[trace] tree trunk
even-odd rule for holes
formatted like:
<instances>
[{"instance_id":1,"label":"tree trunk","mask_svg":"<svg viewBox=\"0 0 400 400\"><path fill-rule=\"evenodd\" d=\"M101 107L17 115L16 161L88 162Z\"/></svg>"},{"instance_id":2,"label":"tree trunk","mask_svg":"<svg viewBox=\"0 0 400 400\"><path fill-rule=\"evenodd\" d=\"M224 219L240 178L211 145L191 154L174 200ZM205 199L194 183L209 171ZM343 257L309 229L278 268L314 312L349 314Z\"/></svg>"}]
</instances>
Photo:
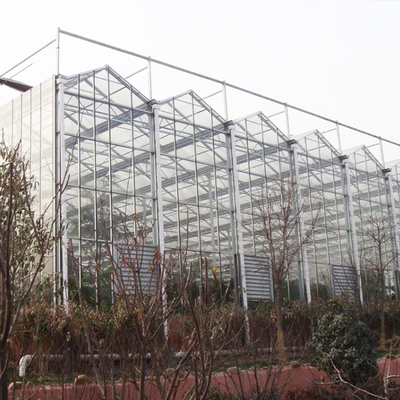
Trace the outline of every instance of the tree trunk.
<instances>
[{"instance_id":1,"label":"tree trunk","mask_svg":"<svg viewBox=\"0 0 400 400\"><path fill-rule=\"evenodd\" d=\"M378 347L382 350L385 350L386 344L386 335L385 330L386 332L385 317L385 286L383 273L382 272L381 281L381 288L380 305L379 303L380 311L380 318L381 322L380 327L380 346Z\"/></svg>"},{"instance_id":2,"label":"tree trunk","mask_svg":"<svg viewBox=\"0 0 400 400\"><path fill-rule=\"evenodd\" d=\"M379 345L380 350L385 350L386 346L386 342L385 323L385 318L384 305L380 308L382 309L381 314L381 320L380 339L380 347Z\"/></svg>"},{"instance_id":3,"label":"tree trunk","mask_svg":"<svg viewBox=\"0 0 400 400\"><path fill-rule=\"evenodd\" d=\"M8 387L7 366L7 353L6 348L7 344L0 344L1 348L0 349L0 400L7 400L8 398Z\"/></svg>"},{"instance_id":4,"label":"tree trunk","mask_svg":"<svg viewBox=\"0 0 400 400\"><path fill-rule=\"evenodd\" d=\"M8 266L4 261L4 260L0 255L0 263L2 270L7 272L0 277L1 288L0 297L0 375L0 400L8 400L8 378L7 374L8 358L8 340L11 327L11 312L12 302L10 281L10 274Z\"/></svg>"},{"instance_id":5,"label":"tree trunk","mask_svg":"<svg viewBox=\"0 0 400 400\"><path fill-rule=\"evenodd\" d=\"M277 347L278 363L284 363L286 358L285 355L283 326L281 301L282 297L282 285L276 285L276 314L277 319L276 323L277 329Z\"/></svg>"},{"instance_id":6,"label":"tree trunk","mask_svg":"<svg viewBox=\"0 0 400 400\"><path fill-rule=\"evenodd\" d=\"M145 392L146 394L146 382L147 356L147 347L146 343L142 343L141 346L141 350L142 352L141 357L141 361L140 382L140 400L144 400L146 397ZM145 338L143 338L143 341L148 340Z\"/></svg>"},{"instance_id":7,"label":"tree trunk","mask_svg":"<svg viewBox=\"0 0 400 400\"><path fill-rule=\"evenodd\" d=\"M385 312L385 295L384 291L382 291L380 304L381 324L381 330L379 340L379 349L381 350L385 350L386 346L386 333ZM383 286L384 288L384 284L383 282Z\"/></svg>"}]
</instances>

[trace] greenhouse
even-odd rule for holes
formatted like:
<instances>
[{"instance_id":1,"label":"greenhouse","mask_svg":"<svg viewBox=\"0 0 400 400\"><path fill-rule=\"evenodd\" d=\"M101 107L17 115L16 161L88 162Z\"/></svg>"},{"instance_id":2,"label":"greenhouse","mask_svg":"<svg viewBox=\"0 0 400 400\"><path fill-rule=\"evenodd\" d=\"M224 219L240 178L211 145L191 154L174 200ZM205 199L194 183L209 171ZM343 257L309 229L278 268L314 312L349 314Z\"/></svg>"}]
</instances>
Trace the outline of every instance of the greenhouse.
<instances>
[{"instance_id":1,"label":"greenhouse","mask_svg":"<svg viewBox=\"0 0 400 400\"><path fill-rule=\"evenodd\" d=\"M342 149L338 123L324 119L324 132L318 123L306 131L298 131L289 122L287 105L275 103L276 113L268 107L241 117L228 118L228 101L219 113L212 101L191 89L165 98L154 98L152 91L146 94L116 68L106 66L70 75L57 73L0 108L0 125L7 143L14 145L21 142L21 151L30 162L31 173L39 183L37 197L39 210L44 211L54 197L61 206L48 210L65 228L47 268L55 274L63 300L68 300L68 283L72 263L79 265L79 285L87 284L86 272L94 258L98 259L97 273L103 278L96 288L98 296L118 293L107 259L101 255L108 251L116 262L120 262L127 233L143 232L143 252L149 260L156 250L166 256L170 254L197 264L200 276L212 276L220 282L232 281L245 306L251 301L274 301L273 279L264 221L276 219L280 227L280 214L273 205L292 204L296 220L292 230L293 240L287 245L299 247L288 267L285 292L288 297L311 300L318 297L324 298L347 292L355 294L361 301L372 294L377 275L382 274L387 294L398 299L399 243L398 219L400 188L400 162L384 162L382 138L379 142L382 154L376 155L365 143L347 150Z\"/></svg>"}]
</instances>

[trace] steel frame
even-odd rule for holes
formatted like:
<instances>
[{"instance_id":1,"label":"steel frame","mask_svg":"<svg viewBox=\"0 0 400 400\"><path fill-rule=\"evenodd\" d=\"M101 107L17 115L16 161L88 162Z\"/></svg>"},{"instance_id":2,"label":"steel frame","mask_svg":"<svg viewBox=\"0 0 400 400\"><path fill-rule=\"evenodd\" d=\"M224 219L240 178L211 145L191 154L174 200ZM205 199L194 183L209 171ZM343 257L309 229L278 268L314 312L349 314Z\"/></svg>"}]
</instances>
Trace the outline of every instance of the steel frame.
<instances>
[{"instance_id":1,"label":"steel frame","mask_svg":"<svg viewBox=\"0 0 400 400\"><path fill-rule=\"evenodd\" d=\"M247 308L245 256L268 256L261 246L262 236L257 225L260 217L260 190L274 186L274 182L290 179L296 182L296 203L299 209L298 233L300 240L319 209L316 229L300 252L301 271L292 270L289 279L304 281L307 301L311 301L315 284L317 295L323 284L330 284L330 265L354 265L356 269L360 301L364 301L362 250L368 246L365 236L365 217L372 214L390 215L393 240L387 251L394 255L388 274L400 270L398 255L400 247L398 216L400 193L400 168L394 162L391 172L385 165L383 143L400 145L394 142L237 86L145 56L58 29L57 38L32 55L56 43L57 141L54 162L59 170L56 184L61 185L63 175L72 171L70 182L59 200L62 205L60 219L71 224L61 240L56 270L62 274L62 301L67 301L68 261L66 246L70 240L74 243L81 263L85 257L83 243L92 243L97 254L103 245L100 203L105 200L109 208L105 229L110 240L117 241L119 225L117 214L125 221L134 216L151 231L148 242L159 247L161 252L177 249L188 252L189 259L208 257L218 266L220 279L235 279L243 306ZM60 61L62 35L114 50L147 62L149 99L109 66L67 77L62 75L63 66ZM191 90L161 101L152 99L155 92L153 63L221 85L223 89L203 98ZM251 95L268 101L283 109L268 114L257 112L229 122L228 89ZM342 149L341 129L348 129L378 139L381 162L377 160L365 145L347 152ZM314 130L300 135L290 118L289 112L299 112L333 125L323 133ZM204 100L218 94L223 94L222 116ZM324 135L336 131L338 148L334 147ZM9 111L0 111L0 121L9 121ZM15 106L11 104L11 121L16 118ZM14 141L15 129L11 127L7 132ZM86 236L87 224L95 232ZM26 110L21 109L21 120L25 118ZM31 56L16 65L23 65ZM279 125L284 127L286 134L279 129Z\"/></svg>"}]
</instances>

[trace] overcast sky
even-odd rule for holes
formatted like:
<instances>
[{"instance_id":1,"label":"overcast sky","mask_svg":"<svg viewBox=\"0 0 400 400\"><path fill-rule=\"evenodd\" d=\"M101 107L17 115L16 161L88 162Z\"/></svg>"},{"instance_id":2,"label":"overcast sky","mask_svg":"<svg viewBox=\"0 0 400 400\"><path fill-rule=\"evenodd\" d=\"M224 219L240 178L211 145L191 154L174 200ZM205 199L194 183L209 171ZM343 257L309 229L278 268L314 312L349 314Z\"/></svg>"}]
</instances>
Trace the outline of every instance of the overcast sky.
<instances>
[{"instance_id":1,"label":"overcast sky","mask_svg":"<svg viewBox=\"0 0 400 400\"><path fill-rule=\"evenodd\" d=\"M275 1L227 0L223 1L127 0L78 0L2 0L0 32L2 50L0 58L0 74L54 38L57 27L69 31L177 65L232 83L398 142L400 142L400 1ZM93 53L89 52L82 54L76 53L92 68L100 67ZM65 65L69 73L82 72L73 70L75 64ZM6 90L0 86L0 100L4 101ZM106 61L113 67L113 60Z\"/></svg>"}]
</instances>

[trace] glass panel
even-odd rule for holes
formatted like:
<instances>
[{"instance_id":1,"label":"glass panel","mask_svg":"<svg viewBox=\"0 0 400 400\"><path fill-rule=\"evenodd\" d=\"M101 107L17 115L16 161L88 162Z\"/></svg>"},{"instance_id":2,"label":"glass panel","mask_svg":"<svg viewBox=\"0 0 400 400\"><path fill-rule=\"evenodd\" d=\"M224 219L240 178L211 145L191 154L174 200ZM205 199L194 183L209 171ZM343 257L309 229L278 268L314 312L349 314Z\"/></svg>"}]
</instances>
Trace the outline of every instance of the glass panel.
<instances>
[{"instance_id":1,"label":"glass panel","mask_svg":"<svg viewBox=\"0 0 400 400\"><path fill-rule=\"evenodd\" d=\"M95 208L95 192L90 190L82 189L81 192L81 207L80 212L81 230L81 234L83 238L87 238L94 239L96 230L96 215L97 211Z\"/></svg>"},{"instance_id":2,"label":"glass panel","mask_svg":"<svg viewBox=\"0 0 400 400\"><path fill-rule=\"evenodd\" d=\"M79 236L79 193L78 188L68 188L65 192L66 202L67 222L66 220L67 227L67 231L68 237L73 238L78 238Z\"/></svg>"}]
</instances>

